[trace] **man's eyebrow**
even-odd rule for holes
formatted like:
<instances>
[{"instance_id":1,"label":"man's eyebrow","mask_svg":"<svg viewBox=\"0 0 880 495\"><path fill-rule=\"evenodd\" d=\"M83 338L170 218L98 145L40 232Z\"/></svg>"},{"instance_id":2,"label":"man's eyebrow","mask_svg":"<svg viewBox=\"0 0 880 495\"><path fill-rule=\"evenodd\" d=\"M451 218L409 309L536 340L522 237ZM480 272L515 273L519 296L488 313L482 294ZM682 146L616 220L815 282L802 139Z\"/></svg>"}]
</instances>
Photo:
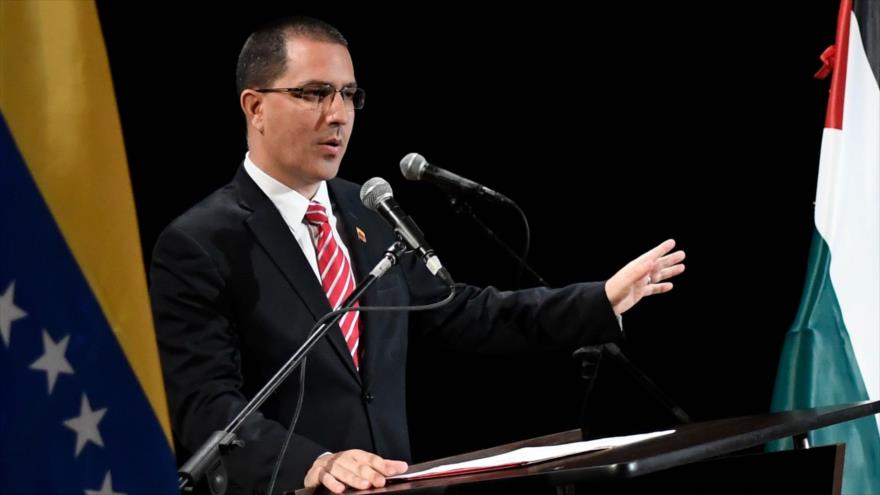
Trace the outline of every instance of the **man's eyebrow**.
<instances>
[{"instance_id":1,"label":"man's eyebrow","mask_svg":"<svg viewBox=\"0 0 880 495\"><path fill-rule=\"evenodd\" d=\"M318 80L314 79L312 80L308 80L298 85L300 86L313 85L327 85L335 87L333 84L325 80ZM344 84L341 88L352 87L358 87L357 81L352 81Z\"/></svg>"}]
</instances>

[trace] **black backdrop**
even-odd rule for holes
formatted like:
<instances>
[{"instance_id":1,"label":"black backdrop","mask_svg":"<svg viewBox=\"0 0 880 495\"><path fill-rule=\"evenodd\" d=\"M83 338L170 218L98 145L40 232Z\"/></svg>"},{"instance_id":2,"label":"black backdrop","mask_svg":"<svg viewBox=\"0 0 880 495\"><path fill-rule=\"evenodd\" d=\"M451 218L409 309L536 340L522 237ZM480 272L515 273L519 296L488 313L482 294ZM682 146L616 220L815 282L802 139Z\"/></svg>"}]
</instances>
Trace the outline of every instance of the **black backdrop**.
<instances>
[{"instance_id":1,"label":"black backdrop","mask_svg":"<svg viewBox=\"0 0 880 495\"><path fill-rule=\"evenodd\" d=\"M610 2L571 7L540 5L475 10L473 5L436 4L407 7L330 6L301 9L292 4L98 2L122 120L146 261L159 231L177 215L230 179L245 152L244 127L234 88L235 61L242 42L257 24L280 15L303 14L320 17L337 26L349 39L359 83L369 93L339 175L360 182L378 174L391 182L400 203L414 216L457 280L512 288L516 265L469 223L457 219L434 188L402 179L396 164L405 153L418 150L432 162L493 187L517 201L530 217L533 238L531 265L553 285L608 278L622 264L669 236L688 252L688 268L672 293L647 300L625 316L625 352L697 420L767 411L782 341L799 303L812 229L812 208L828 83L812 80L821 51L834 41L837 2L816 2L701 2L697 4ZM428 348L414 341L410 357L409 406L414 454L419 460L575 427L583 388L569 353L508 356L469 355ZM609 392L598 403L619 426L641 421L652 414L631 398L642 395L612 368L599 378ZM476 211L518 250L524 231L514 212L475 202Z\"/></svg>"}]
</instances>

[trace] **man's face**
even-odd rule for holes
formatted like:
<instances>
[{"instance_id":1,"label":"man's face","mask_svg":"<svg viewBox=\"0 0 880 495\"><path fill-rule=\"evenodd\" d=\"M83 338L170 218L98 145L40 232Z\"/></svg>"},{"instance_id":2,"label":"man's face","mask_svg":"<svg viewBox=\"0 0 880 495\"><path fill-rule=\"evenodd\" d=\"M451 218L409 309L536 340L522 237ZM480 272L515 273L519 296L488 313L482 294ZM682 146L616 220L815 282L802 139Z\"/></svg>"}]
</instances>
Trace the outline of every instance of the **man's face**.
<instances>
[{"instance_id":1,"label":"man's face","mask_svg":"<svg viewBox=\"0 0 880 495\"><path fill-rule=\"evenodd\" d=\"M262 93L262 116L258 136L261 154L253 159L271 175L295 189L307 189L336 176L348 143L354 122L354 109L346 103L340 93L331 94L318 103L312 98L283 93ZM287 41L287 72L269 86L273 88L297 88L323 84L330 85L337 90L355 86L353 63L347 48L342 45L299 38Z\"/></svg>"}]
</instances>

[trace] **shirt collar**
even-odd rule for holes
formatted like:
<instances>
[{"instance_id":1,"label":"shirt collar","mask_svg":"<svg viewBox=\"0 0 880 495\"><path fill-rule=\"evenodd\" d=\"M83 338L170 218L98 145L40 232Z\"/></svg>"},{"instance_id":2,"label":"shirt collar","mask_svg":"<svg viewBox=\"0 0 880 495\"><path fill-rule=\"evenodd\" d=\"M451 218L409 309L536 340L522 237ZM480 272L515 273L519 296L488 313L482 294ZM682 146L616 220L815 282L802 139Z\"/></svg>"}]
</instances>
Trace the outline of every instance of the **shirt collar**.
<instances>
[{"instance_id":1,"label":"shirt collar","mask_svg":"<svg viewBox=\"0 0 880 495\"><path fill-rule=\"evenodd\" d=\"M244 166L245 170L255 183L269 198L279 211L287 224L292 229L302 223L308 207L311 201L316 201L325 207L331 226L335 228L335 217L333 213L326 181L322 181L313 199L309 199L282 183L265 172L251 160L249 151L244 158Z\"/></svg>"}]
</instances>

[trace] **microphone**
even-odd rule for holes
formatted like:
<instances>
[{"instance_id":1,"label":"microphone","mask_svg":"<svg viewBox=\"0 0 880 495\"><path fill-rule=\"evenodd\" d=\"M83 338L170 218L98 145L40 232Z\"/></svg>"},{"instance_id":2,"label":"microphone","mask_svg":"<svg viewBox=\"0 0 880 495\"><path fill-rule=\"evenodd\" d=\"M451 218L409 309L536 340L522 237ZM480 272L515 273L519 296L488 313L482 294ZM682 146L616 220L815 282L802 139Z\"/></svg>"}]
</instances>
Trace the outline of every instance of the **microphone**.
<instances>
[{"instance_id":1,"label":"microphone","mask_svg":"<svg viewBox=\"0 0 880 495\"><path fill-rule=\"evenodd\" d=\"M363 184L360 193L362 203L369 208L381 214L397 231L411 249L417 252L422 258L430 272L451 287L454 286L454 281L448 271L444 268L432 249L424 239L424 235L412 219L400 207L394 198L391 186L383 178L375 177Z\"/></svg>"},{"instance_id":2,"label":"microphone","mask_svg":"<svg viewBox=\"0 0 880 495\"><path fill-rule=\"evenodd\" d=\"M417 153L408 153L400 162L400 169L405 178L412 181L424 180L445 188L459 191L503 203L512 204L511 200L502 194L482 185L427 162L423 156Z\"/></svg>"}]
</instances>

